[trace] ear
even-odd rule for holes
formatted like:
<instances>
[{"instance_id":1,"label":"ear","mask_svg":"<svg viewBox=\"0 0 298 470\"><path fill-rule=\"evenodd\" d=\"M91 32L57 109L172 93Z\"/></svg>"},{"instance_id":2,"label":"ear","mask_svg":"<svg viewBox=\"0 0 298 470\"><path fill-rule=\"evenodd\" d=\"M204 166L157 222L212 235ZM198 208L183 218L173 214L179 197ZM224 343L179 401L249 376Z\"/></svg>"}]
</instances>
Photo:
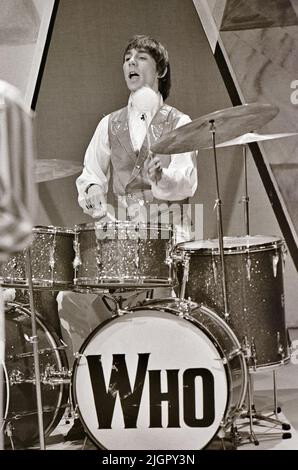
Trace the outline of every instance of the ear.
<instances>
[{"instance_id":1,"label":"ear","mask_svg":"<svg viewBox=\"0 0 298 470\"><path fill-rule=\"evenodd\" d=\"M158 78L164 78L167 73L168 69L166 66L164 73L163 71L163 74L159 75L158 74Z\"/></svg>"}]
</instances>

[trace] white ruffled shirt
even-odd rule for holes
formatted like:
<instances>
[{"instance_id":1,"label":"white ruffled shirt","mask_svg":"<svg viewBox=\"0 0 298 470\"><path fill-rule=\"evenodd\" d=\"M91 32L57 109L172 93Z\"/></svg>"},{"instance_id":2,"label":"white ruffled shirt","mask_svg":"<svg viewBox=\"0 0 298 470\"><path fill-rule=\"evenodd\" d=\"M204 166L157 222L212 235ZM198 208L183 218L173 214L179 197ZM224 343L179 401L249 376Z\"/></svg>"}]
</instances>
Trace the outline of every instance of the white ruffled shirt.
<instances>
[{"instance_id":1,"label":"white ruffled shirt","mask_svg":"<svg viewBox=\"0 0 298 470\"><path fill-rule=\"evenodd\" d=\"M100 121L90 142L85 154L83 171L76 181L78 192L78 201L81 207L85 208L85 189L89 184L94 183L100 186L104 195L108 193L108 185L110 174L111 148L110 149L108 128L109 122L109 114ZM181 200L193 196L197 187L196 152L187 152L187 153L172 155L170 163L168 167L163 169L162 177L157 184L152 183L152 192L154 197L164 200ZM147 127L160 107L163 105L163 99L160 93L158 93L158 99L153 109L145 114L145 116L134 107L131 93L128 103L128 121L131 140L133 147L135 151L140 150L147 133ZM183 114L178 122L177 127L183 126L191 121L189 116Z\"/></svg>"}]
</instances>

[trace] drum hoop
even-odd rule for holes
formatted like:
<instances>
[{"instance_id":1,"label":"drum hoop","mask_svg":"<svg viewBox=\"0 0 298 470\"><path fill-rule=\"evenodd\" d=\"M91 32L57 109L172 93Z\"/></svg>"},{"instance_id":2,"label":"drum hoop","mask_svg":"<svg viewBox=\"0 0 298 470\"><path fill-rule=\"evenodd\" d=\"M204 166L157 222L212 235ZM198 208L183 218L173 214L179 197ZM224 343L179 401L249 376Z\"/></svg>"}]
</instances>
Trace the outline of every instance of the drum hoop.
<instances>
[{"instance_id":1,"label":"drum hoop","mask_svg":"<svg viewBox=\"0 0 298 470\"><path fill-rule=\"evenodd\" d=\"M59 385L59 390L57 404L55 411L53 415L52 419L48 425L48 426L44 431L45 435L52 431L52 426L55 421L62 403L63 395L63 385ZM44 332L50 344L53 348L57 347L57 345L54 337L49 330L46 325L41 318L39 313L36 310L36 322L40 325ZM22 311L22 313L25 313L31 321L31 313L30 309L26 307L22 304L17 302L8 302L7 305L10 308L15 308ZM58 351L56 349L52 349L56 357L59 367L63 367L62 361ZM9 409L9 401L8 403L8 411Z\"/></svg>"},{"instance_id":2,"label":"drum hoop","mask_svg":"<svg viewBox=\"0 0 298 470\"><path fill-rule=\"evenodd\" d=\"M33 233L39 233L44 234L42 233L59 234L74 234L75 232L75 230L71 228L66 227L52 226L36 226L32 228Z\"/></svg>"},{"instance_id":3,"label":"drum hoop","mask_svg":"<svg viewBox=\"0 0 298 470\"><path fill-rule=\"evenodd\" d=\"M131 228L135 229L137 227L141 230L154 230L175 232L173 225L169 224L155 223L151 223L139 222L137 223L129 221L119 221L113 222L109 221L105 222L99 222L94 223L80 224L74 225L74 232L76 233L80 232L96 230L104 228L111 229L120 227L124 229L128 229Z\"/></svg>"},{"instance_id":4,"label":"drum hoop","mask_svg":"<svg viewBox=\"0 0 298 470\"><path fill-rule=\"evenodd\" d=\"M41 279L32 277L33 288L42 289L52 289L55 287L59 288L59 290L65 290L65 288L73 288L73 281L66 282L68 281L54 281L50 279ZM20 278L14 277L6 277L0 276L0 286L4 287L13 288L28 288L29 286L27 279Z\"/></svg>"},{"instance_id":5,"label":"drum hoop","mask_svg":"<svg viewBox=\"0 0 298 470\"><path fill-rule=\"evenodd\" d=\"M146 305L132 307L130 310L120 310L121 314L117 313L100 323L86 338L79 349L78 354L79 358L82 355L86 347L95 335L109 323L110 323L123 316L132 314L137 311L140 311L145 309L153 311L159 305L161 300L165 300L172 301L175 306L175 298L171 297L167 299L158 299L152 300ZM215 318L217 323L222 327L224 331L228 331L230 337L239 350L239 355L242 355L242 349L239 341L236 335L226 322L213 310L202 304L200 305L194 302L187 300L183 300L182 302L189 304L192 310L198 307L206 311L211 316ZM181 315L177 314L178 308L171 308L170 305L159 309L178 317L181 317L203 328L212 341L214 338L216 343L217 342L211 332L195 318L190 315L189 312L185 312ZM222 351L223 357L226 354ZM220 345L218 344L219 348L222 350ZM77 360L76 358L75 365Z\"/></svg>"},{"instance_id":6,"label":"drum hoop","mask_svg":"<svg viewBox=\"0 0 298 470\"><path fill-rule=\"evenodd\" d=\"M122 276L118 278L114 277L104 276L100 276L95 278L79 277L74 276L73 288L76 289L76 287L84 289L93 288L100 288L104 289L108 287L129 288L129 287L133 288L134 287L140 289L146 289L150 287L177 287L177 281L174 276L166 278L160 278L149 276L137 276L133 277L129 276Z\"/></svg>"},{"instance_id":7,"label":"drum hoop","mask_svg":"<svg viewBox=\"0 0 298 470\"><path fill-rule=\"evenodd\" d=\"M285 245L285 243L283 239L277 237L273 237L277 240L253 245L243 245L231 247L224 247L224 254L235 255L244 253L254 253L259 252L270 251L273 249L279 249ZM194 248L186 248L182 245L190 242L183 242L176 245L175 249L181 252L192 254L196 254L199 256L209 255L213 255L217 256L220 255L219 247L213 248L206 248L202 247Z\"/></svg>"},{"instance_id":8,"label":"drum hoop","mask_svg":"<svg viewBox=\"0 0 298 470\"><path fill-rule=\"evenodd\" d=\"M9 408L10 398L10 387L8 374L5 362L2 362L3 371L4 373L4 377L6 385L6 403L4 408L3 406L3 420L1 428L0 426L0 431L2 431L4 429L5 425L5 420L7 416Z\"/></svg>"},{"instance_id":9,"label":"drum hoop","mask_svg":"<svg viewBox=\"0 0 298 470\"><path fill-rule=\"evenodd\" d=\"M76 406L79 415L81 420L85 425L85 431L93 443L99 448L105 450L106 448L95 437L84 420L80 410L80 404L78 403L75 384L80 357L84 355L84 351L88 345L101 329L118 318L128 314L132 314L137 311L140 311L145 309L154 310L154 304L158 304L161 300L170 300L175 302L175 298L171 298L167 299L158 299L154 300L147 305L134 307L129 310L120 310L122 314L116 314L103 322L95 328L85 340L81 347L74 363L71 379L71 390L73 402ZM224 351L219 343L209 330L196 319L187 314L182 316L185 320L192 322L201 327L203 331L215 347L222 359L226 358ZM227 387L227 400L223 416L223 418L226 418L231 404L231 385L232 381L229 361L221 363L226 371ZM240 345L240 344L236 336L228 325L212 310L207 307L195 303L191 301L182 301L189 303L194 308L198 307L203 308L208 312L215 316L219 320L219 324L223 325L225 330L232 333L232 337L236 339L236 344ZM239 404L242 405L245 399L247 383L248 378L246 365L242 351L238 353L243 359L243 377L244 383L243 392L241 396L241 400ZM179 318L176 308L167 307L162 310L166 313L172 314ZM221 425L218 428L204 447L205 449L210 442L217 434L220 429Z\"/></svg>"},{"instance_id":10,"label":"drum hoop","mask_svg":"<svg viewBox=\"0 0 298 470\"><path fill-rule=\"evenodd\" d=\"M214 345L219 353L222 359L226 358L225 357L225 353L213 334L203 325L195 318L191 316L190 312L185 312L182 314L177 313L178 309L172 308L168 306L164 308L162 307L159 309L166 313L169 313L173 315L178 318L182 318L189 322L194 324L196 327L200 326L200 327L206 335ZM131 312L140 311L145 309L155 311L156 307L152 308L150 304L146 306L139 306L131 308ZM198 303L196 306L202 308ZM223 363L223 364L226 369L226 364ZM164 300L166 299L161 299Z\"/></svg>"},{"instance_id":11,"label":"drum hoop","mask_svg":"<svg viewBox=\"0 0 298 470\"><path fill-rule=\"evenodd\" d=\"M235 345L237 350L239 350L239 355L241 355L242 349L241 345L236 335L230 327L227 322L222 319L216 312L205 305L196 303L192 301L188 300L182 300L182 303L187 303L191 307L191 311L198 307L199 309L204 311L208 313L208 315L215 319L215 320L222 328L226 332L228 332L230 338ZM160 308L165 312L170 313L183 318L192 323L194 323L198 326L202 327L205 334L205 331L212 341L214 340L217 344L217 339L199 320L194 317L187 310L181 314L177 314L178 308L171 308L169 305L164 308ZM158 304L160 304L161 300L165 300L172 301L175 306L175 298L169 298L167 299L160 299L150 300L150 304L146 305L133 307L130 311L131 312L147 309L150 310L154 310ZM218 345L222 353L223 357L227 357L226 356L219 343Z\"/></svg>"}]
</instances>

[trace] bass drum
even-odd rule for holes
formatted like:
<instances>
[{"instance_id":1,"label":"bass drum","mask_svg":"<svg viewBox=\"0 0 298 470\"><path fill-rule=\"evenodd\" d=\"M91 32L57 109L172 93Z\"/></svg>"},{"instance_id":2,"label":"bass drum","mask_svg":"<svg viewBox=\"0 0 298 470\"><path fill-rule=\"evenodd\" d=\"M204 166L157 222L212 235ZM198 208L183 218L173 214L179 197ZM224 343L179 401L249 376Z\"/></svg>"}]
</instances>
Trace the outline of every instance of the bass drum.
<instances>
[{"instance_id":1,"label":"bass drum","mask_svg":"<svg viewBox=\"0 0 298 470\"><path fill-rule=\"evenodd\" d=\"M6 337L4 373L4 422L5 448L13 447L23 449L33 445L39 437L34 368L33 348L30 339L32 335L30 310L19 304L8 303L5 313ZM40 369L44 430L45 436L49 435L59 422L64 413L69 397L69 391L68 366L64 348L55 333L50 332L37 313L36 319L39 354L39 365Z\"/></svg>"},{"instance_id":2,"label":"bass drum","mask_svg":"<svg viewBox=\"0 0 298 470\"><path fill-rule=\"evenodd\" d=\"M96 328L83 344L73 370L72 384L73 396L82 423L91 440L101 449L176 449L183 450L204 448L222 428L228 428L241 411L247 387L247 371L245 359L236 336L224 321L210 309L192 302L175 299L164 299L151 302L128 311L120 311L117 316Z\"/></svg>"}]
</instances>

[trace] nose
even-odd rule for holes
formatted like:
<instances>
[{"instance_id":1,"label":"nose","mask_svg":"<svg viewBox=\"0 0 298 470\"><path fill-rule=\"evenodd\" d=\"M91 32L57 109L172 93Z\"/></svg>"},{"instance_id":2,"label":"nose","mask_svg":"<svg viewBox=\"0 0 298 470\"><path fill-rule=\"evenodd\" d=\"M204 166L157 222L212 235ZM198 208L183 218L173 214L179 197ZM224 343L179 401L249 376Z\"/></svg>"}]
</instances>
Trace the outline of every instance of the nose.
<instances>
[{"instance_id":1,"label":"nose","mask_svg":"<svg viewBox=\"0 0 298 470\"><path fill-rule=\"evenodd\" d=\"M128 65L135 65L136 64L136 60L135 56L131 56L129 59L128 63L130 64Z\"/></svg>"}]
</instances>

